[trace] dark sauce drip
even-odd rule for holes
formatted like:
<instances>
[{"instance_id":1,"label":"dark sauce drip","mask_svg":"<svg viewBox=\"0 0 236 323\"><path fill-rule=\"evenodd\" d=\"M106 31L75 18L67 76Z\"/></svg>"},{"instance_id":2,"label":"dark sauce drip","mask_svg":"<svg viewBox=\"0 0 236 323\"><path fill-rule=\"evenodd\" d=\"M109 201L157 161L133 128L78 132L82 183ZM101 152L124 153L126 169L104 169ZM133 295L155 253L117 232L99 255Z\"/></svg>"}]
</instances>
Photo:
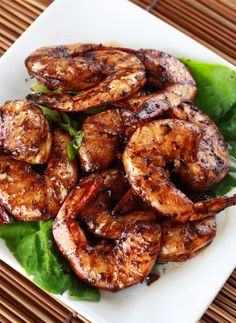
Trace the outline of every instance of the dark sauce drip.
<instances>
[{"instance_id":1,"label":"dark sauce drip","mask_svg":"<svg viewBox=\"0 0 236 323\"><path fill-rule=\"evenodd\" d=\"M146 281L147 285L149 286L153 283L160 278L160 275L159 275L155 273L151 273L147 276Z\"/></svg>"}]
</instances>

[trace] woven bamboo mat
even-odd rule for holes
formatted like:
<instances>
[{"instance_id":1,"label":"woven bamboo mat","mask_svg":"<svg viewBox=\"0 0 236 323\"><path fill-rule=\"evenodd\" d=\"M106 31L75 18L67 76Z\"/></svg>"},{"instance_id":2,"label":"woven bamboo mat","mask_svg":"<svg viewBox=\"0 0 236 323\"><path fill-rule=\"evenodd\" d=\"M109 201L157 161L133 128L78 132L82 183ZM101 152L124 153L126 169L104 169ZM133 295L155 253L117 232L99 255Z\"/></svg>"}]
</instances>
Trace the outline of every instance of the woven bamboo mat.
<instances>
[{"instance_id":1,"label":"woven bamboo mat","mask_svg":"<svg viewBox=\"0 0 236 323\"><path fill-rule=\"evenodd\" d=\"M167 22L190 36L214 51L229 61L236 64L236 0L162 0L158 1L144 0L131 0L136 4ZM88 322L88 321L38 288L7 265L0 260L0 322L9 322L13 323L24 322L34 323L47 322ZM0 56L4 53L19 36L51 2L51 0L0 0ZM218 322L222 323L232 322L236 323L236 270L235 270L199 322Z\"/></svg>"}]
</instances>

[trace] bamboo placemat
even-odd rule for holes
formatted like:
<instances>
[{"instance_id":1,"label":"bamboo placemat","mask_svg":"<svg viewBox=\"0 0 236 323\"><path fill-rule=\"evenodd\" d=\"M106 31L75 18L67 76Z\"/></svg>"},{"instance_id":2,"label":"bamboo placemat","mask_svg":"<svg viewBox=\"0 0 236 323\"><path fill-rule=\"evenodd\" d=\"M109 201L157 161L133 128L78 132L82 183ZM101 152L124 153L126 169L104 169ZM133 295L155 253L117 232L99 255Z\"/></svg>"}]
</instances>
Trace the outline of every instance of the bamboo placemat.
<instances>
[{"instance_id":1,"label":"bamboo placemat","mask_svg":"<svg viewBox=\"0 0 236 323\"><path fill-rule=\"evenodd\" d=\"M232 63L236 64L236 0L162 0L158 1L144 0L131 0L136 4L167 22L190 36L214 51ZM22 322L37 323L44 322L48 323L67 322L88 322L88 321L38 288L7 265L0 260L0 322L9 322L14 323ZM19 36L52 1L50 0L0 0L0 56L4 53ZM199 322L218 322L223 323L232 322L236 323L236 270L235 270Z\"/></svg>"}]
</instances>

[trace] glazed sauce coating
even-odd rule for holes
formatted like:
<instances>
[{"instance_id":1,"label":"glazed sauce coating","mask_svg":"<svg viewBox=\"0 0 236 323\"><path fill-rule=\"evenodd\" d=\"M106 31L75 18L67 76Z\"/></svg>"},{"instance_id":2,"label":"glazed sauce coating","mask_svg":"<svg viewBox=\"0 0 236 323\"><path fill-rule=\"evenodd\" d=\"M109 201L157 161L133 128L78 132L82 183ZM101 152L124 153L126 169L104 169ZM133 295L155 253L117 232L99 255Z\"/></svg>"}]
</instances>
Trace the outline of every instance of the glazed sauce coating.
<instances>
[{"instance_id":1,"label":"glazed sauce coating","mask_svg":"<svg viewBox=\"0 0 236 323\"><path fill-rule=\"evenodd\" d=\"M50 153L52 140L50 128L49 124L42 112L42 110L33 103L21 100L7 101L3 106L0 107L0 143L1 147L5 153L10 153L12 157L18 160L23 160L31 164L43 164L47 162Z\"/></svg>"},{"instance_id":2,"label":"glazed sauce coating","mask_svg":"<svg viewBox=\"0 0 236 323\"><path fill-rule=\"evenodd\" d=\"M84 180L69 196L57 216L53 226L53 233L55 241L60 251L68 260L72 268L80 278L92 285L100 288L115 291L142 282L150 272L156 260L159 250L161 233L159 225L151 223L144 223L142 222L132 225L125 230L119 238L112 243L104 242L91 246L84 233L81 228L75 220L78 215L91 200L97 190L99 183L94 183L91 185L90 181Z\"/></svg>"}]
</instances>

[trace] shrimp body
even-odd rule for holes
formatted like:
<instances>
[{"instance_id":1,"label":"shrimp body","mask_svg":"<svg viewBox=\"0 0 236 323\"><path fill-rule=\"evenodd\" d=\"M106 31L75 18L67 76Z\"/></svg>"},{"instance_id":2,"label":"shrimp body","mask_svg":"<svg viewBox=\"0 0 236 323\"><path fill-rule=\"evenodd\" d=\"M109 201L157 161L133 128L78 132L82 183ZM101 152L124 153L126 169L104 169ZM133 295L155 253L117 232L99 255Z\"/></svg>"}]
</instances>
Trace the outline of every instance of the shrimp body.
<instances>
[{"instance_id":1,"label":"shrimp body","mask_svg":"<svg viewBox=\"0 0 236 323\"><path fill-rule=\"evenodd\" d=\"M83 231L76 221L77 215L93 197L96 190L97 183L91 186L89 182L85 181L71 193L64 203L57 216L53 225L53 233L55 241L61 253L66 257L75 273L83 280L96 287L114 291L142 282L149 273L154 265L159 251L161 231L159 225L146 223L138 223L127 228L118 240L115 240L113 244L104 241L96 245L90 245Z\"/></svg>"},{"instance_id":2,"label":"shrimp body","mask_svg":"<svg viewBox=\"0 0 236 323\"><path fill-rule=\"evenodd\" d=\"M67 111L80 111L110 103L116 102L131 95L140 89L146 82L144 68L141 62L135 55L115 49L111 50L107 50L91 51L85 52L83 58L79 57L70 57L69 62L73 59L73 64L78 63L77 69L73 67L74 75L73 83L76 83L76 77L78 80L80 76L79 67L89 71L95 71L96 79L92 78L92 75L82 75L83 81L89 90L71 97L67 96L67 100L65 102L65 96L59 94L55 95L52 93L48 95L31 95L28 97L36 102L43 102L43 104L52 108ZM59 72L59 79L64 77L68 81L67 73L71 73L67 66L68 57L61 58L57 56L50 57L49 61L53 60L52 68L46 63L48 70L46 74L45 69L45 64L41 64L38 60L39 55L32 55L26 61L27 66L31 62L32 57L41 78L37 75L38 79L42 81L43 76L39 73L45 74L48 78L51 74L55 84L55 75ZM93 66L90 69L84 62L82 65L81 59L85 60ZM62 64L66 65L56 68L57 64ZM77 86L81 89L80 79ZM48 61L46 56L41 59ZM96 80L97 85L94 84L94 80ZM42 71L38 68L42 66ZM75 89L75 85L74 87L69 90ZM50 73L52 69L54 73ZM65 59L67 63L64 63ZM100 80L98 77L100 74Z\"/></svg>"},{"instance_id":3,"label":"shrimp body","mask_svg":"<svg viewBox=\"0 0 236 323\"><path fill-rule=\"evenodd\" d=\"M185 171L186 165L197 162L200 145L201 150L201 142L202 134L200 128L186 121L167 119L162 120L153 121L137 129L132 136L123 154L123 163L131 186L135 192L160 213L171 217L178 221L183 222L201 219L212 216L221 211L225 208L236 203L236 196L212 199L195 203L191 201L179 190L174 185L170 180L167 165L171 163L174 167L174 171L179 173L180 177L185 176ZM198 168L196 172L194 167L190 167L188 175L192 170L192 176L202 176Z\"/></svg>"},{"instance_id":4,"label":"shrimp body","mask_svg":"<svg viewBox=\"0 0 236 323\"><path fill-rule=\"evenodd\" d=\"M121 141L121 137L123 133L123 126L122 119L119 112L115 109L111 110L104 111L93 116L88 117L84 122L82 128L84 135L79 151L78 151L82 169L87 172L99 171L107 168L119 153L119 146Z\"/></svg>"},{"instance_id":5,"label":"shrimp body","mask_svg":"<svg viewBox=\"0 0 236 323\"><path fill-rule=\"evenodd\" d=\"M44 84L48 89L53 90L59 89L66 90L84 90L94 86L100 82L102 75L100 66L95 62L82 56L86 51L97 48L96 46L85 44L74 44L70 45L47 47L40 48L35 51L26 58L25 63L27 69L31 77L35 77L40 82Z\"/></svg>"},{"instance_id":6,"label":"shrimp body","mask_svg":"<svg viewBox=\"0 0 236 323\"><path fill-rule=\"evenodd\" d=\"M129 133L132 134L139 124L154 117L163 116L186 121L191 123L199 128L201 133L197 155L193 162L190 162L180 168L180 175L185 184L195 190L207 190L214 185L222 180L227 174L229 170L229 155L227 146L221 133L213 121L205 114L196 107L189 103L181 103L177 104L171 101L170 98L169 102L160 100L158 104L155 102L154 106L150 100L144 102L141 108L133 114L126 114L126 124L133 124L133 128L129 129ZM136 117L136 123L134 122Z\"/></svg>"},{"instance_id":7,"label":"shrimp body","mask_svg":"<svg viewBox=\"0 0 236 323\"><path fill-rule=\"evenodd\" d=\"M161 238L161 245L160 249L159 258L163 261L185 261L190 258L196 255L200 251L211 243L214 238L216 234L216 221L214 216L198 221L194 221L185 223L181 223L170 220L164 221L161 225L161 229L162 233Z\"/></svg>"},{"instance_id":8,"label":"shrimp body","mask_svg":"<svg viewBox=\"0 0 236 323\"><path fill-rule=\"evenodd\" d=\"M77 112L105 105L114 103L118 101L131 95L137 91L144 85L145 81L145 75L143 70L126 69L117 71L116 74L108 76L107 78L96 86L86 91L73 96L66 94L51 93L33 94L28 95L27 99L34 102L38 104L44 105L50 108L67 112Z\"/></svg>"},{"instance_id":9,"label":"shrimp body","mask_svg":"<svg viewBox=\"0 0 236 323\"><path fill-rule=\"evenodd\" d=\"M54 130L53 142L53 146L44 176L45 183L47 195L47 201L48 211L51 216L55 217L60 207L70 192L74 187L77 181L78 177L78 170L76 162L74 160L70 160L68 156L68 145L71 140L70 136L59 129Z\"/></svg>"},{"instance_id":10,"label":"shrimp body","mask_svg":"<svg viewBox=\"0 0 236 323\"><path fill-rule=\"evenodd\" d=\"M126 110L126 123L128 122L133 125L145 121L147 121L160 116L172 107L176 107L185 101L193 101L197 93L196 83L191 73L187 67L176 58L169 54L155 50L141 50L136 53L144 65L146 74L147 82L148 85L155 89L153 93L141 95L136 95L120 102L116 103L116 107ZM134 125L131 130L135 129Z\"/></svg>"},{"instance_id":11,"label":"shrimp body","mask_svg":"<svg viewBox=\"0 0 236 323\"><path fill-rule=\"evenodd\" d=\"M89 172L105 169L109 166L116 156L120 154L119 149L123 142L128 140L139 125L152 119L167 113L172 110L172 107L176 107L180 105L182 101L188 98L188 93L180 91L180 87L173 86L171 92L164 91L159 93L151 94L143 96L139 96L120 102L116 106L119 108L104 111L95 115L88 117L83 124L84 137L79 151L79 155L82 167L84 171ZM176 112L176 118L183 118L179 113L178 117ZM204 115L208 123L210 119Z\"/></svg>"},{"instance_id":12,"label":"shrimp body","mask_svg":"<svg viewBox=\"0 0 236 323\"><path fill-rule=\"evenodd\" d=\"M0 143L4 151L11 154L13 158L25 161L32 164L41 164L46 163L50 153L52 140L50 127L40 108L34 105L33 103L21 100L8 101L2 106L0 108L1 119L0 120Z\"/></svg>"},{"instance_id":13,"label":"shrimp body","mask_svg":"<svg viewBox=\"0 0 236 323\"><path fill-rule=\"evenodd\" d=\"M30 165L22 161L19 161L7 156L0 156L0 197L1 203L16 219L24 221L34 221L51 218L47 211L46 204L47 204L46 197L46 192L44 186L44 181L40 175L32 171Z\"/></svg>"},{"instance_id":14,"label":"shrimp body","mask_svg":"<svg viewBox=\"0 0 236 323\"><path fill-rule=\"evenodd\" d=\"M123 196L121 193L127 189L127 184L124 179L123 175L116 169L103 171L99 174L93 174L80 182L80 187L77 187L77 194L83 196L84 184L88 185L87 191L93 191L93 197L92 195L86 205L78 212L78 218L82 220L86 225L90 232L97 236L102 238L119 240L124 232L131 226L140 223L153 223L159 220L157 214L152 210L141 210L142 206L135 195L130 188ZM158 258L164 261L184 261L194 256L211 242L215 236L216 232L216 224L215 217L210 217L202 220L183 223L176 222L172 220L166 220L160 224L161 230L161 241L160 250ZM118 201L115 208L111 211L111 206ZM134 198L136 203L131 203Z\"/></svg>"},{"instance_id":15,"label":"shrimp body","mask_svg":"<svg viewBox=\"0 0 236 323\"><path fill-rule=\"evenodd\" d=\"M135 113L135 117L140 120L149 120L152 118L157 117L165 112L168 107L177 106L184 101L193 101L197 93L196 83L189 69L181 62L178 59L167 53L155 50L141 50L136 53L144 65L147 79L147 84L155 89L153 93L146 95L137 95L131 98L118 102L117 106L131 111Z\"/></svg>"},{"instance_id":16,"label":"shrimp body","mask_svg":"<svg viewBox=\"0 0 236 323\"><path fill-rule=\"evenodd\" d=\"M111 208L111 204L119 201L122 196L127 189L127 184L121 172L115 170L107 170L102 172L98 175L93 174L86 178L86 182L91 182L91 186L95 182L100 183L96 194L89 204L79 213L79 216L86 225L90 232L100 237L108 239L119 239L121 235L126 229L128 227L139 222L151 222L155 220L156 216L154 212L150 210L140 211L129 211L122 215L112 212Z\"/></svg>"},{"instance_id":17,"label":"shrimp body","mask_svg":"<svg viewBox=\"0 0 236 323\"><path fill-rule=\"evenodd\" d=\"M175 57L167 53L156 50L145 49L137 51L137 55L143 63L146 71L147 79L148 84L152 86L157 89L163 89L171 85L176 84L183 84L192 86L196 87L196 84L191 73L187 67Z\"/></svg>"},{"instance_id":18,"label":"shrimp body","mask_svg":"<svg viewBox=\"0 0 236 323\"><path fill-rule=\"evenodd\" d=\"M114 48L108 46L104 46L100 44L88 44L76 43L78 44L73 44L40 48L36 50L27 57L25 61L25 64L30 76L35 78L46 86L49 90L56 90L58 89L75 91L80 90L84 90L93 87L101 81L103 75L101 67L96 61L87 56L89 52L109 50ZM122 50L131 53L135 53L134 50L122 48L117 48L118 50Z\"/></svg>"},{"instance_id":19,"label":"shrimp body","mask_svg":"<svg viewBox=\"0 0 236 323\"><path fill-rule=\"evenodd\" d=\"M193 101L196 94L196 90L195 87L190 87L187 85L178 84L176 85L172 85L165 89L161 91L155 92L150 94L135 96L119 102L115 104L116 107L125 112L124 116L127 124L133 125L156 118L163 115L166 112L173 107L177 107L181 104L186 101Z\"/></svg>"},{"instance_id":20,"label":"shrimp body","mask_svg":"<svg viewBox=\"0 0 236 323\"><path fill-rule=\"evenodd\" d=\"M206 190L222 180L227 174L229 170L229 155L226 143L225 144L224 138L215 124L209 117L194 106L189 104L184 103L176 107L170 108L168 115L173 118L184 120L198 126L201 132L201 137L196 158L191 162L181 167L180 174L182 181L188 186L196 190Z\"/></svg>"},{"instance_id":21,"label":"shrimp body","mask_svg":"<svg viewBox=\"0 0 236 323\"><path fill-rule=\"evenodd\" d=\"M29 164L23 161L16 160L8 156L0 156L0 202L6 209L10 213L19 220L24 221L32 221L43 220L55 217L62 203L77 181L77 168L75 162L68 159L67 152L67 146L71 139L68 135L59 130L55 130L53 138L53 147L48 162L48 166L43 176L34 172Z\"/></svg>"},{"instance_id":22,"label":"shrimp body","mask_svg":"<svg viewBox=\"0 0 236 323\"><path fill-rule=\"evenodd\" d=\"M117 102L113 105L118 109L109 110L88 118L85 121L83 127L85 135L79 153L83 169L89 172L96 170L105 169L112 161L116 157L119 146L123 139L129 138L138 126L139 124L161 116L173 107L176 107L184 101L192 101L196 94L196 84L191 74L186 66L177 59L168 54L152 50L143 50L137 52L146 69L146 74L149 84L153 86L157 89L154 93L146 94L141 91L135 94L131 97ZM105 58L103 52L96 52L89 55L97 55L97 61L102 62ZM39 96L35 101L42 104L39 100L44 96ZM102 149L107 149L104 155ZM98 132L100 136L96 136Z\"/></svg>"}]
</instances>

